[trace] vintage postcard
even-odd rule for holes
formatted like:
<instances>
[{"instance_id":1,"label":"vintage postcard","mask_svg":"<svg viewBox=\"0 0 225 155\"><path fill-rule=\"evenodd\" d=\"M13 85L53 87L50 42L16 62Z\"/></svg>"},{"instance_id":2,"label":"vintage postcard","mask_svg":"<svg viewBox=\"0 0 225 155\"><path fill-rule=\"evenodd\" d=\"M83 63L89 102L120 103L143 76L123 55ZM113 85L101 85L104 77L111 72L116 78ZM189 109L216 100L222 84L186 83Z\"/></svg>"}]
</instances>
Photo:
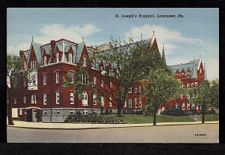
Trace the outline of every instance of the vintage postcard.
<instances>
[{"instance_id":1,"label":"vintage postcard","mask_svg":"<svg viewBox=\"0 0 225 155\"><path fill-rule=\"evenodd\" d=\"M219 8L214 8L7 8L7 143L123 143L219 143Z\"/></svg>"}]
</instances>

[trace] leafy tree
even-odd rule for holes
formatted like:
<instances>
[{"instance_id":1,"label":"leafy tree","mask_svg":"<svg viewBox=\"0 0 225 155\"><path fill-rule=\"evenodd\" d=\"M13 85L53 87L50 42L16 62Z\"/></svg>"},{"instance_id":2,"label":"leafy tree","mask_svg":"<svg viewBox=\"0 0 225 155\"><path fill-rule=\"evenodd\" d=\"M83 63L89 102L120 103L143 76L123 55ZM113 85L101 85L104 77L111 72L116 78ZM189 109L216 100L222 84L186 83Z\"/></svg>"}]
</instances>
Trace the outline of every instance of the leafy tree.
<instances>
[{"instance_id":1,"label":"leafy tree","mask_svg":"<svg viewBox=\"0 0 225 155\"><path fill-rule=\"evenodd\" d=\"M160 104L166 103L169 99L174 98L175 98L180 95L183 91L181 87L179 86L181 85L179 81L174 78L171 74L164 69L155 69L157 70L153 70L147 77L145 84L144 94L148 95L147 96L147 105L150 105L153 115L153 125L156 125L156 115L159 108Z\"/></svg>"},{"instance_id":2,"label":"leafy tree","mask_svg":"<svg viewBox=\"0 0 225 155\"><path fill-rule=\"evenodd\" d=\"M111 53L110 54L98 52L97 53L93 58L99 60L99 59L103 61L107 64L112 64L115 70L113 77L119 81L119 86L118 84L117 91L113 94L112 94L117 104L117 108L118 110L117 115L120 116L122 115L122 111L125 101L127 98L129 89L133 86L135 82L140 81L146 77L152 70L163 67L163 63L159 52L157 48L152 48L150 42L144 41L137 42L135 43L131 40L130 39L130 43L124 43L127 47L127 49L120 48L122 47L121 42L117 41L113 40L115 41L110 42L108 51L104 51L109 53Z\"/></svg>"},{"instance_id":3,"label":"leafy tree","mask_svg":"<svg viewBox=\"0 0 225 155\"><path fill-rule=\"evenodd\" d=\"M160 68L163 67L162 59L159 52L157 48L151 48L150 42L143 41L134 43L131 38L128 43L126 42L122 43L126 46L123 46L121 41L113 40L110 42L105 44L104 46L107 47L107 50L102 49L102 47L96 47L92 49L93 54L90 58L90 62L91 62L93 66L97 66L101 62L107 65L103 71L102 70L102 75L109 76L109 75L110 69L108 65L111 65L111 69L113 73L110 76L110 77L118 82L117 88L113 90L106 90L99 86L93 86L92 80L88 78L88 85L80 87L80 81L81 79L80 74L85 71L88 75L88 71L81 67L81 66L77 69L76 73L77 77L75 87L78 96L84 89L88 87L93 89L97 92L98 100L100 97L98 96L104 96L107 100L112 102L114 100L116 104L117 108L117 115L121 116L125 101L127 98L129 89L133 86L135 82L140 81L146 77L150 72L156 68Z\"/></svg>"},{"instance_id":4,"label":"leafy tree","mask_svg":"<svg viewBox=\"0 0 225 155\"><path fill-rule=\"evenodd\" d=\"M19 83L19 81L17 80L20 74L22 69L23 69L23 64L22 60L18 57L10 55L8 55L7 58L7 80L9 81L10 85L7 85L7 90L10 89L16 89L18 87ZM8 120L9 125L14 125L12 118L12 109L11 96L8 96L8 92L7 94L8 100L7 104Z\"/></svg>"},{"instance_id":5,"label":"leafy tree","mask_svg":"<svg viewBox=\"0 0 225 155\"><path fill-rule=\"evenodd\" d=\"M210 85L208 81L204 81L196 88L194 88L190 90L191 97L190 102L193 103L197 104L201 106L202 122L203 124L205 121L205 114L207 107L209 107L211 100L211 98Z\"/></svg>"},{"instance_id":6,"label":"leafy tree","mask_svg":"<svg viewBox=\"0 0 225 155\"><path fill-rule=\"evenodd\" d=\"M8 121L9 125L13 125L14 124L12 118L12 103L11 95L10 95L8 90L15 90L19 88L22 88L27 87L27 83L34 80L35 77L33 76L29 76L29 75L32 70L24 70L24 63L22 59L20 57L12 55L8 55L7 58L7 105Z\"/></svg>"},{"instance_id":7,"label":"leafy tree","mask_svg":"<svg viewBox=\"0 0 225 155\"><path fill-rule=\"evenodd\" d=\"M219 81L218 80L214 80L211 82L210 91L210 106L214 107L218 109L219 107Z\"/></svg>"}]
</instances>

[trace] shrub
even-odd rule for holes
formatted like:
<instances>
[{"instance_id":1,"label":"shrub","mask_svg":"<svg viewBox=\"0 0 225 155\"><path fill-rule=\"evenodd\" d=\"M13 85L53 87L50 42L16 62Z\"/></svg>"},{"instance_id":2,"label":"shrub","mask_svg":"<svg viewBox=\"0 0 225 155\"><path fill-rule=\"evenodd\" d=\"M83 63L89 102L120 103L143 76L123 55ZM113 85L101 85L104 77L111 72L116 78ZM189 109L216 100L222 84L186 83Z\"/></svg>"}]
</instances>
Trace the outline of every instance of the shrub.
<instances>
[{"instance_id":1,"label":"shrub","mask_svg":"<svg viewBox=\"0 0 225 155\"><path fill-rule=\"evenodd\" d=\"M69 123L76 122L84 122L97 123L112 124L122 124L126 123L126 122L119 118L114 116L110 116L98 115L81 115L77 114L75 115L69 115L65 121L65 122Z\"/></svg>"}]
</instances>

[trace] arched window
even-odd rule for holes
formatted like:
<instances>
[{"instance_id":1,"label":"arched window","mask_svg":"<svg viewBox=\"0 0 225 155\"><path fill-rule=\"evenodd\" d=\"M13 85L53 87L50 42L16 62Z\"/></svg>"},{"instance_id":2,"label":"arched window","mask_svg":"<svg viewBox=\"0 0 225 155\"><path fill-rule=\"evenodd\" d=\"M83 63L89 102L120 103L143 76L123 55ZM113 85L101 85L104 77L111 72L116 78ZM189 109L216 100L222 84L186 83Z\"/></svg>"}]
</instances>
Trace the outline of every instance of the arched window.
<instances>
[{"instance_id":1,"label":"arched window","mask_svg":"<svg viewBox=\"0 0 225 155\"><path fill-rule=\"evenodd\" d=\"M86 91L85 90L82 94L82 105L84 106L88 106L88 95Z\"/></svg>"}]
</instances>

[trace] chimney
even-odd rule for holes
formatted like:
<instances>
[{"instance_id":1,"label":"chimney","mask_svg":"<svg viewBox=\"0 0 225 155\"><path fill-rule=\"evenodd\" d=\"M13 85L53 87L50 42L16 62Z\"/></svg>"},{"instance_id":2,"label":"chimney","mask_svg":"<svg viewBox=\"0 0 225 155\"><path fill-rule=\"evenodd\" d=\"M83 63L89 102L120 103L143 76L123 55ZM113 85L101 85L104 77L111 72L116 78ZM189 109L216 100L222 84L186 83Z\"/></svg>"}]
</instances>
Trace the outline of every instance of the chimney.
<instances>
[{"instance_id":1,"label":"chimney","mask_svg":"<svg viewBox=\"0 0 225 155\"><path fill-rule=\"evenodd\" d=\"M50 45L51 43L51 60L50 60L52 64L55 58L55 53L54 53L56 42L55 40L51 40Z\"/></svg>"}]
</instances>

